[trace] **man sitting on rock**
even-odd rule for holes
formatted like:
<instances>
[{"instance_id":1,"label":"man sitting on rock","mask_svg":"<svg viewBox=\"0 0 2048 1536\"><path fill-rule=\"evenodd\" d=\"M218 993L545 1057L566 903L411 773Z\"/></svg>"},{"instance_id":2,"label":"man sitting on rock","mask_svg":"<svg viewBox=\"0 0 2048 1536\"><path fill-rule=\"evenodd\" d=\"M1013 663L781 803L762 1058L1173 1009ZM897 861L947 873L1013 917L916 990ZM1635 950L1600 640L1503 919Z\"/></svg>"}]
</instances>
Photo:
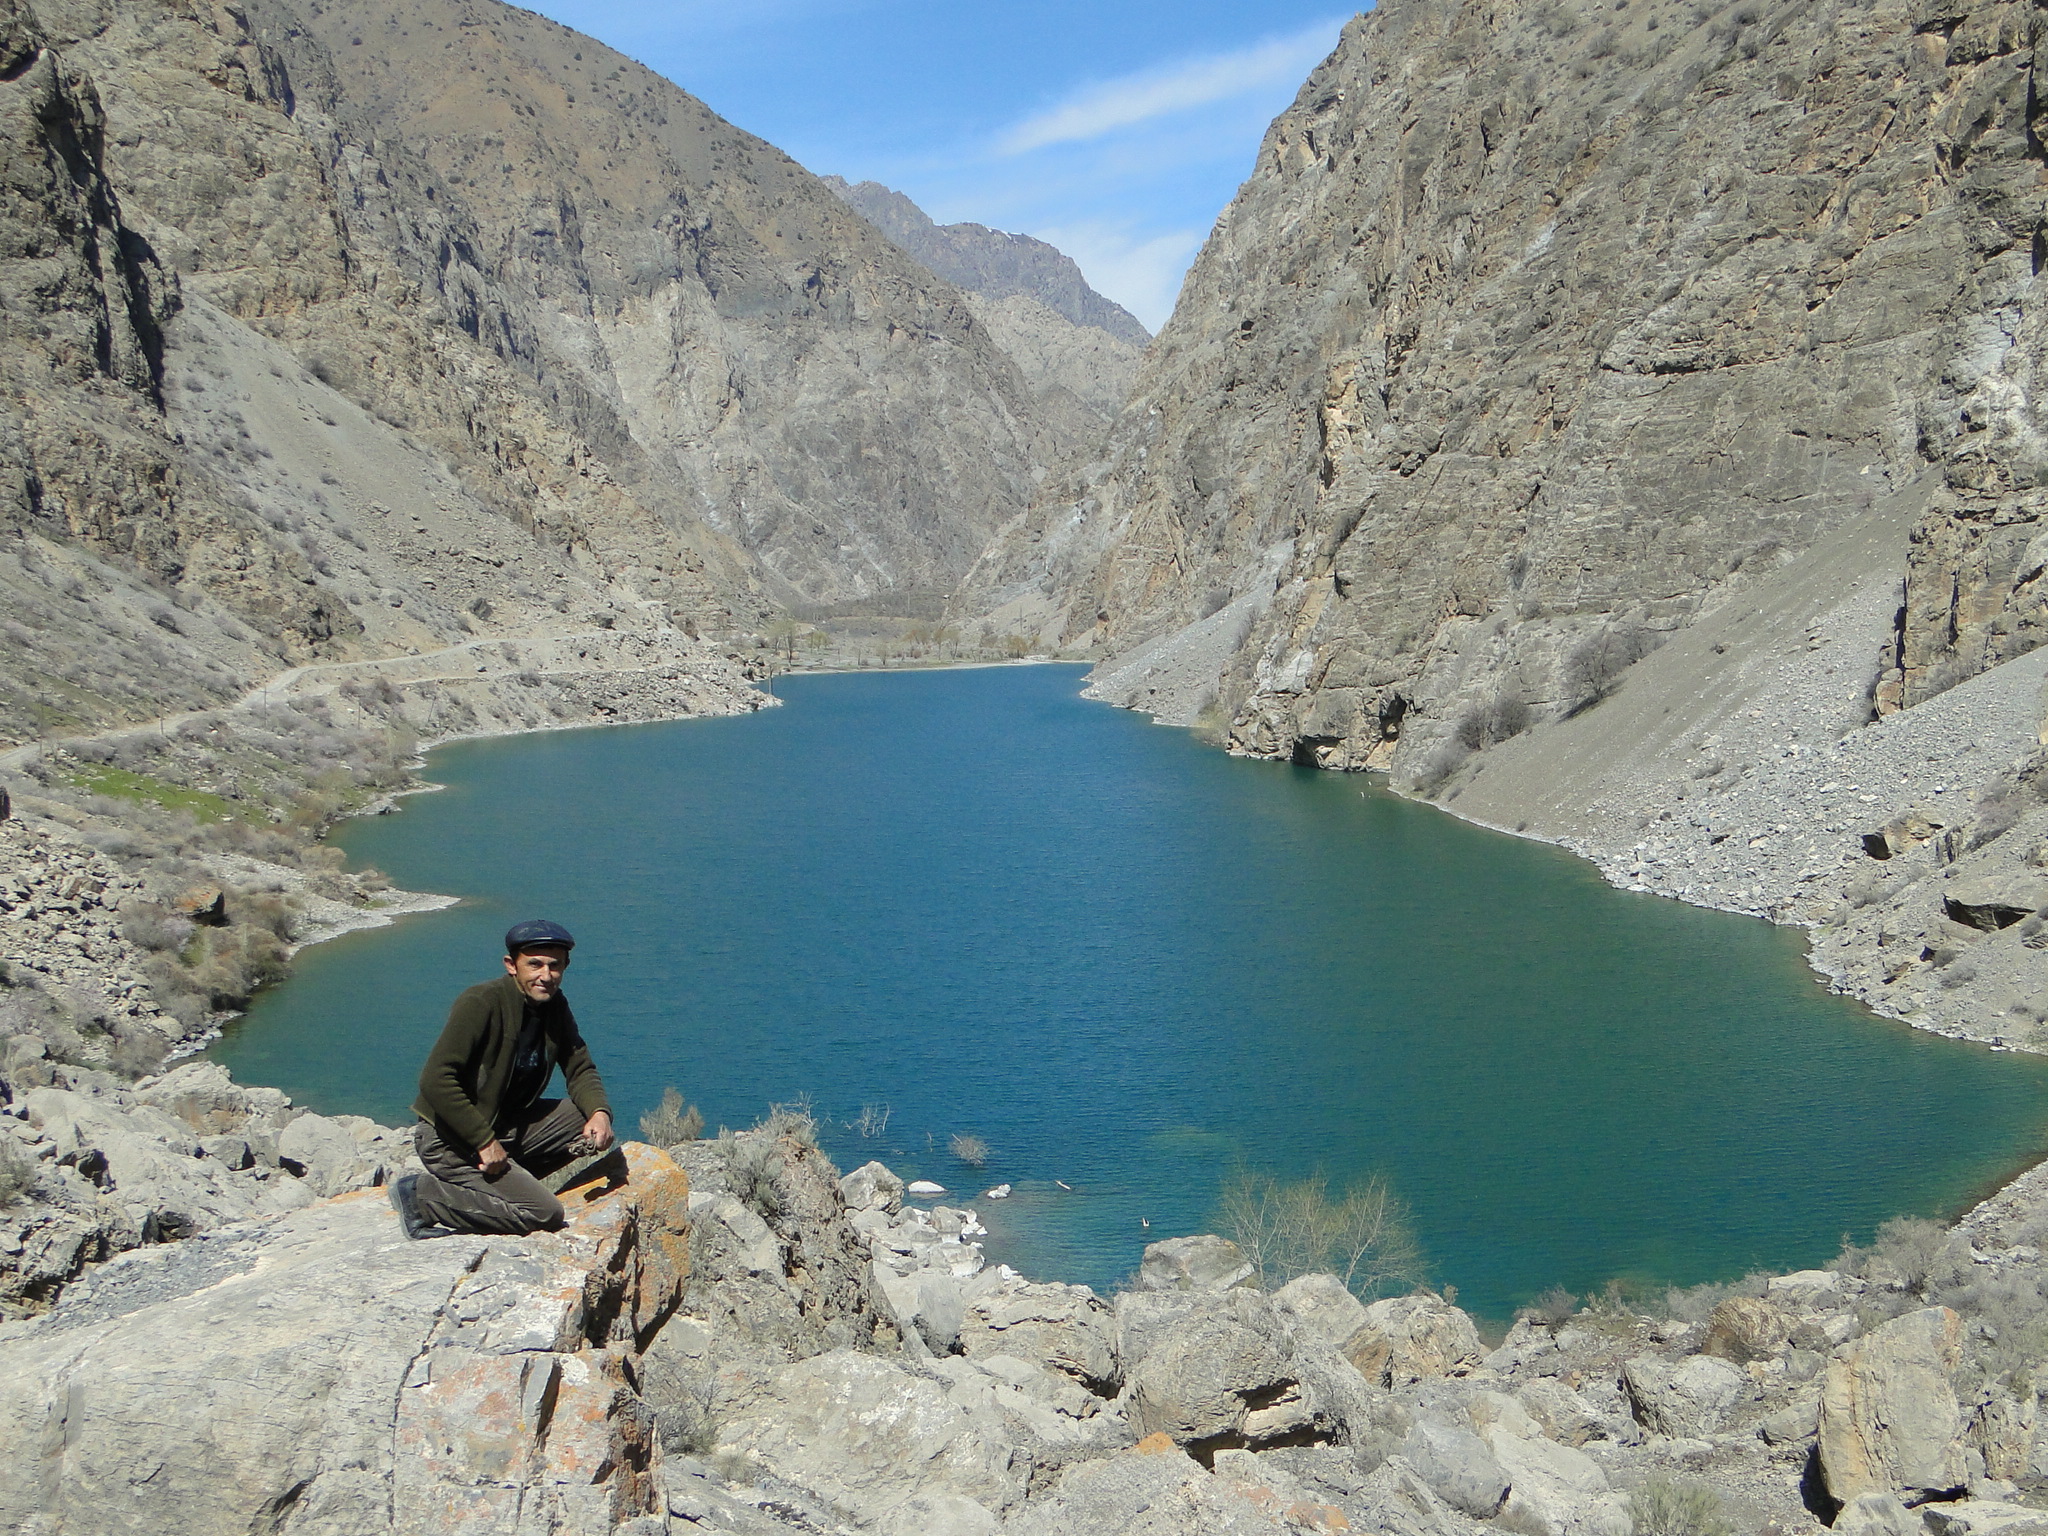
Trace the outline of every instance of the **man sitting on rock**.
<instances>
[{"instance_id":1,"label":"man sitting on rock","mask_svg":"<svg viewBox=\"0 0 2048 1536\"><path fill-rule=\"evenodd\" d=\"M427 1172L397 1179L390 1194L409 1237L434 1236L446 1231L521 1234L561 1226L565 1208L540 1179L585 1152L602 1151L612 1143L612 1116L604 1088L560 985L575 941L564 927L549 921L532 920L517 924L505 934L504 976L461 992L421 1075L414 1143ZM557 1064L563 1069L567 1099L542 1098Z\"/></svg>"}]
</instances>

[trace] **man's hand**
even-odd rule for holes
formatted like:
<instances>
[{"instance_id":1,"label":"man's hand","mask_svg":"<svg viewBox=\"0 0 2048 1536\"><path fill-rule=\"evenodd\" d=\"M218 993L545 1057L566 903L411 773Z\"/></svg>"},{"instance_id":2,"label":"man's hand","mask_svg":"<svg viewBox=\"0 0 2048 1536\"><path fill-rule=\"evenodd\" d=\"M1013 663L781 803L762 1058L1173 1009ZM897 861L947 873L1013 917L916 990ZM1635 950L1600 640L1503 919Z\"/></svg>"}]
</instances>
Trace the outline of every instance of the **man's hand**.
<instances>
[{"instance_id":1,"label":"man's hand","mask_svg":"<svg viewBox=\"0 0 2048 1536\"><path fill-rule=\"evenodd\" d=\"M479 1150L479 1166L487 1177L496 1177L504 1173L510 1166L509 1154L500 1142L495 1138Z\"/></svg>"},{"instance_id":2,"label":"man's hand","mask_svg":"<svg viewBox=\"0 0 2048 1536\"><path fill-rule=\"evenodd\" d=\"M592 1151L603 1151L611 1145L613 1138L612 1122L608 1112L600 1111L588 1117L583 1132L583 1140Z\"/></svg>"}]
</instances>

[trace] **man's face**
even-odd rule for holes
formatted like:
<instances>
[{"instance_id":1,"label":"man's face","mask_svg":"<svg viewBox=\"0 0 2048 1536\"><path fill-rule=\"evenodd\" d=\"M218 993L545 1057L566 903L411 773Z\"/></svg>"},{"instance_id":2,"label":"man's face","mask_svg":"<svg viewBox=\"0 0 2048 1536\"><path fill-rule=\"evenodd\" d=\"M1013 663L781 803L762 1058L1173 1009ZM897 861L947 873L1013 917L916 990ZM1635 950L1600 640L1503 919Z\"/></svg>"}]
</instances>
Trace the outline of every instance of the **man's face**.
<instances>
[{"instance_id":1,"label":"man's face","mask_svg":"<svg viewBox=\"0 0 2048 1536\"><path fill-rule=\"evenodd\" d=\"M524 949L519 954L503 957L507 973L513 977L524 995L535 1002L545 1002L553 998L559 990L562 977L569 963L569 954L566 948L551 945Z\"/></svg>"}]
</instances>

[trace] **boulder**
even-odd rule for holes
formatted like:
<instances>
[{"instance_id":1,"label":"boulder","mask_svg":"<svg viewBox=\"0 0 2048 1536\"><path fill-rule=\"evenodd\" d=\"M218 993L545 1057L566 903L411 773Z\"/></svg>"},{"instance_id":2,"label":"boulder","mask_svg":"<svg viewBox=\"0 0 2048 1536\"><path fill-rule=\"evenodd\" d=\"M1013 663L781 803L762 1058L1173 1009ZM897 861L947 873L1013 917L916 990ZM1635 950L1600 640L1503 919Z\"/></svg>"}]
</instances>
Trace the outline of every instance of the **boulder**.
<instances>
[{"instance_id":1,"label":"boulder","mask_svg":"<svg viewBox=\"0 0 2048 1536\"><path fill-rule=\"evenodd\" d=\"M882 1520L914 1496L957 1496L1000 1514L1023 1500L1033 1462L997 1412L962 1405L941 1381L886 1358L841 1349L776 1370L763 1388L725 1419L719 1430L718 1451L750 1459L772 1476L811 1491L864 1526Z\"/></svg>"},{"instance_id":2,"label":"boulder","mask_svg":"<svg viewBox=\"0 0 2048 1536\"><path fill-rule=\"evenodd\" d=\"M1509 1478L1485 1442L1469 1430L1433 1419L1417 1418L1398 1452L1421 1480L1446 1504L1476 1519L1489 1520L1499 1513L1509 1491Z\"/></svg>"},{"instance_id":3,"label":"boulder","mask_svg":"<svg viewBox=\"0 0 2048 1536\"><path fill-rule=\"evenodd\" d=\"M935 1182L928 1180L917 1180L910 1183L907 1187L907 1193L918 1196L940 1195L946 1193L945 1187Z\"/></svg>"},{"instance_id":4,"label":"boulder","mask_svg":"<svg viewBox=\"0 0 2048 1536\"><path fill-rule=\"evenodd\" d=\"M2014 872L1966 877L1952 882L1943 890L1943 911L1951 920L1988 932L1994 932L2017 923L2048 904L2048 878L2032 872Z\"/></svg>"},{"instance_id":5,"label":"boulder","mask_svg":"<svg viewBox=\"0 0 2048 1536\"><path fill-rule=\"evenodd\" d=\"M170 1114L203 1135L233 1131L246 1133L252 1116L268 1122L282 1119L290 1101L278 1090L267 1088L247 1089L233 1082L224 1068L211 1061L192 1061L136 1086L135 1097L139 1102Z\"/></svg>"},{"instance_id":6,"label":"boulder","mask_svg":"<svg viewBox=\"0 0 2048 1536\"><path fill-rule=\"evenodd\" d=\"M1296 1383L1290 1370L1291 1352L1285 1329L1263 1296L1246 1296L1247 1305L1195 1308L1168 1324L1127 1377L1124 1405L1137 1435L1165 1433L1175 1444L1200 1446L1229 1438L1250 1439L1245 1430L1255 1402L1265 1407L1294 1396Z\"/></svg>"},{"instance_id":7,"label":"boulder","mask_svg":"<svg viewBox=\"0 0 2048 1536\"><path fill-rule=\"evenodd\" d=\"M252 1223L123 1256L71 1287L50 1314L0 1328L0 1528L60 1536L127 1530L173 1533L281 1529L413 1533L501 1529L590 1530L661 1512L647 1418L626 1366L679 1304L687 1263L686 1184L663 1153L630 1145L625 1184L577 1191L565 1230L519 1238L458 1237L408 1243L381 1195L359 1192L268 1223Z\"/></svg>"},{"instance_id":8,"label":"boulder","mask_svg":"<svg viewBox=\"0 0 2048 1536\"><path fill-rule=\"evenodd\" d=\"M1127 1452L1074 1465L1066 1471L1049 1497L1028 1504L1005 1526L1005 1536L1190 1536L1301 1536L1301 1531L1344 1529L1304 1506L1301 1519L1290 1521L1288 1506L1259 1498L1255 1487L1232 1478L1213 1476L1192 1459L1162 1440Z\"/></svg>"},{"instance_id":9,"label":"boulder","mask_svg":"<svg viewBox=\"0 0 2048 1536\"><path fill-rule=\"evenodd\" d=\"M903 1181L892 1171L878 1161L870 1161L844 1176L838 1183L847 1209L851 1212L877 1210L893 1216L901 1210L905 1188Z\"/></svg>"},{"instance_id":10,"label":"boulder","mask_svg":"<svg viewBox=\"0 0 2048 1536\"><path fill-rule=\"evenodd\" d=\"M1549 1441L1518 1401L1502 1394L1483 1391L1472 1395L1468 1411L1476 1430L1494 1456L1511 1485L1501 1511L1501 1520L1527 1536L1628 1536L1631 1526L1628 1514L1597 1463L1581 1451Z\"/></svg>"},{"instance_id":11,"label":"boulder","mask_svg":"<svg viewBox=\"0 0 2048 1536\"><path fill-rule=\"evenodd\" d=\"M384 1182L383 1164L364 1155L364 1149L348 1125L308 1112L293 1119L278 1135L277 1148L280 1165L303 1179L315 1195L325 1198Z\"/></svg>"},{"instance_id":12,"label":"boulder","mask_svg":"<svg viewBox=\"0 0 2048 1536\"><path fill-rule=\"evenodd\" d=\"M1839 1513L1832 1528L1840 1536L1927 1536L1927 1527L1895 1495L1885 1492L1868 1492L1850 1501Z\"/></svg>"},{"instance_id":13,"label":"boulder","mask_svg":"<svg viewBox=\"0 0 2048 1536\"><path fill-rule=\"evenodd\" d=\"M1955 1312L1935 1306L1892 1319L1848 1347L1825 1369L1818 1417L1819 1465L1829 1494L1844 1506L1867 1492L1895 1493L1915 1502L1962 1488L1967 1479L1962 1439L1963 1417L1950 1379L1960 1363L1962 1323Z\"/></svg>"},{"instance_id":14,"label":"boulder","mask_svg":"<svg viewBox=\"0 0 2048 1536\"><path fill-rule=\"evenodd\" d=\"M2003 1501L1973 1499L1957 1503L1928 1505L1920 1511L1927 1536L2024 1536L2040 1536L2048 1531L2048 1511Z\"/></svg>"},{"instance_id":15,"label":"boulder","mask_svg":"<svg viewBox=\"0 0 2048 1536\"><path fill-rule=\"evenodd\" d=\"M1221 1291L1250 1280L1255 1271L1236 1244L1213 1234L1163 1240L1145 1248L1134 1288L1145 1291Z\"/></svg>"},{"instance_id":16,"label":"boulder","mask_svg":"<svg viewBox=\"0 0 2048 1536\"><path fill-rule=\"evenodd\" d=\"M1399 1387L1435 1377L1467 1375L1479 1366L1483 1352L1476 1328L1466 1313L1438 1297L1424 1295L1381 1300L1365 1308L1365 1320L1344 1351L1367 1380L1383 1386Z\"/></svg>"},{"instance_id":17,"label":"boulder","mask_svg":"<svg viewBox=\"0 0 2048 1536\"><path fill-rule=\"evenodd\" d=\"M1818 1432L1818 1395L1810 1393L1790 1405L1764 1418L1758 1426L1762 1437L1773 1446L1793 1444L1814 1438Z\"/></svg>"},{"instance_id":18,"label":"boulder","mask_svg":"<svg viewBox=\"0 0 2048 1536\"><path fill-rule=\"evenodd\" d=\"M1613 1437L1613 1427L1607 1417L1578 1392L1554 1377L1540 1377L1523 1385L1516 1395L1547 1437L1568 1445L1580 1446L1594 1439Z\"/></svg>"},{"instance_id":19,"label":"boulder","mask_svg":"<svg viewBox=\"0 0 2048 1536\"><path fill-rule=\"evenodd\" d=\"M1319 1339L1297 1338L1269 1296L1248 1289L1194 1297L1190 1306L1160 1325L1135 1365L1127 1366L1123 1405L1136 1435L1162 1433L1181 1446L1296 1444L1348 1440L1353 1423L1369 1420L1373 1393L1354 1369Z\"/></svg>"},{"instance_id":20,"label":"boulder","mask_svg":"<svg viewBox=\"0 0 2048 1536\"><path fill-rule=\"evenodd\" d=\"M1699 1354L1674 1364L1652 1355L1633 1358L1624 1363L1621 1374L1622 1386L1637 1420L1654 1433L1673 1438L1705 1438L1718 1430L1727 1412L1748 1387L1747 1377L1724 1360Z\"/></svg>"},{"instance_id":21,"label":"boulder","mask_svg":"<svg viewBox=\"0 0 2048 1536\"><path fill-rule=\"evenodd\" d=\"M949 1274L934 1269L917 1269L903 1275L877 1264L874 1273L878 1285L888 1302L899 1330L906 1339L914 1332L933 1354L950 1354L958 1340L965 1312L959 1282Z\"/></svg>"},{"instance_id":22,"label":"boulder","mask_svg":"<svg viewBox=\"0 0 2048 1536\"><path fill-rule=\"evenodd\" d=\"M1115 1313L1087 1287L1008 1280L971 1299L965 1309L958 1334L959 1350L972 1359L1002 1353L1043 1364L1096 1392L1114 1393L1123 1383L1116 1353Z\"/></svg>"},{"instance_id":23,"label":"boulder","mask_svg":"<svg viewBox=\"0 0 2048 1536\"><path fill-rule=\"evenodd\" d=\"M1805 1270L1769 1278L1767 1285L1767 1299L1779 1307L1794 1311L1808 1311L1830 1309L1838 1305L1843 1295L1843 1275L1831 1270Z\"/></svg>"},{"instance_id":24,"label":"boulder","mask_svg":"<svg viewBox=\"0 0 2048 1536\"><path fill-rule=\"evenodd\" d=\"M1298 1276L1274 1293L1274 1304L1300 1328L1314 1333L1339 1351L1348 1353L1351 1343L1368 1322L1368 1310L1334 1274Z\"/></svg>"},{"instance_id":25,"label":"boulder","mask_svg":"<svg viewBox=\"0 0 2048 1536\"><path fill-rule=\"evenodd\" d=\"M1699 1352L1741 1365L1774 1357L1786 1347L1793 1320L1771 1302L1751 1297L1730 1297L1717 1305L1707 1319L1707 1332Z\"/></svg>"},{"instance_id":26,"label":"boulder","mask_svg":"<svg viewBox=\"0 0 2048 1536\"><path fill-rule=\"evenodd\" d=\"M1983 1456L1985 1477L2015 1484L2033 1481L2039 1407L2037 1393L2027 1387L2015 1392L2002 1386L1995 1386L1984 1392L1970 1417L1965 1439ZM1973 1492L1983 1493L1973 1485Z\"/></svg>"},{"instance_id":27,"label":"boulder","mask_svg":"<svg viewBox=\"0 0 2048 1536\"><path fill-rule=\"evenodd\" d=\"M229 924L225 892L220 886L202 885L189 888L178 895L169 904L170 910L196 924L204 926L224 927Z\"/></svg>"}]
</instances>

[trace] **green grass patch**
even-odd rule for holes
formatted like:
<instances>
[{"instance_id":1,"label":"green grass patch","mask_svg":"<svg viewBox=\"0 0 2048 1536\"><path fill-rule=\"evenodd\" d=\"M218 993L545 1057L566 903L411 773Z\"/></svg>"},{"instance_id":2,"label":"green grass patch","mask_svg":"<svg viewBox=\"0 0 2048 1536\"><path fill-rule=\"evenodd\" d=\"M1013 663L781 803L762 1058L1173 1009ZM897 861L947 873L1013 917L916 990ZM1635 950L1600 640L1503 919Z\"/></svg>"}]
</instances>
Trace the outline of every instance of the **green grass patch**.
<instances>
[{"instance_id":1,"label":"green grass patch","mask_svg":"<svg viewBox=\"0 0 2048 1536\"><path fill-rule=\"evenodd\" d=\"M106 797L153 804L168 810L183 812L203 821L250 820L253 813L215 794L186 788L109 765L90 765L68 774L69 781L75 786Z\"/></svg>"}]
</instances>

